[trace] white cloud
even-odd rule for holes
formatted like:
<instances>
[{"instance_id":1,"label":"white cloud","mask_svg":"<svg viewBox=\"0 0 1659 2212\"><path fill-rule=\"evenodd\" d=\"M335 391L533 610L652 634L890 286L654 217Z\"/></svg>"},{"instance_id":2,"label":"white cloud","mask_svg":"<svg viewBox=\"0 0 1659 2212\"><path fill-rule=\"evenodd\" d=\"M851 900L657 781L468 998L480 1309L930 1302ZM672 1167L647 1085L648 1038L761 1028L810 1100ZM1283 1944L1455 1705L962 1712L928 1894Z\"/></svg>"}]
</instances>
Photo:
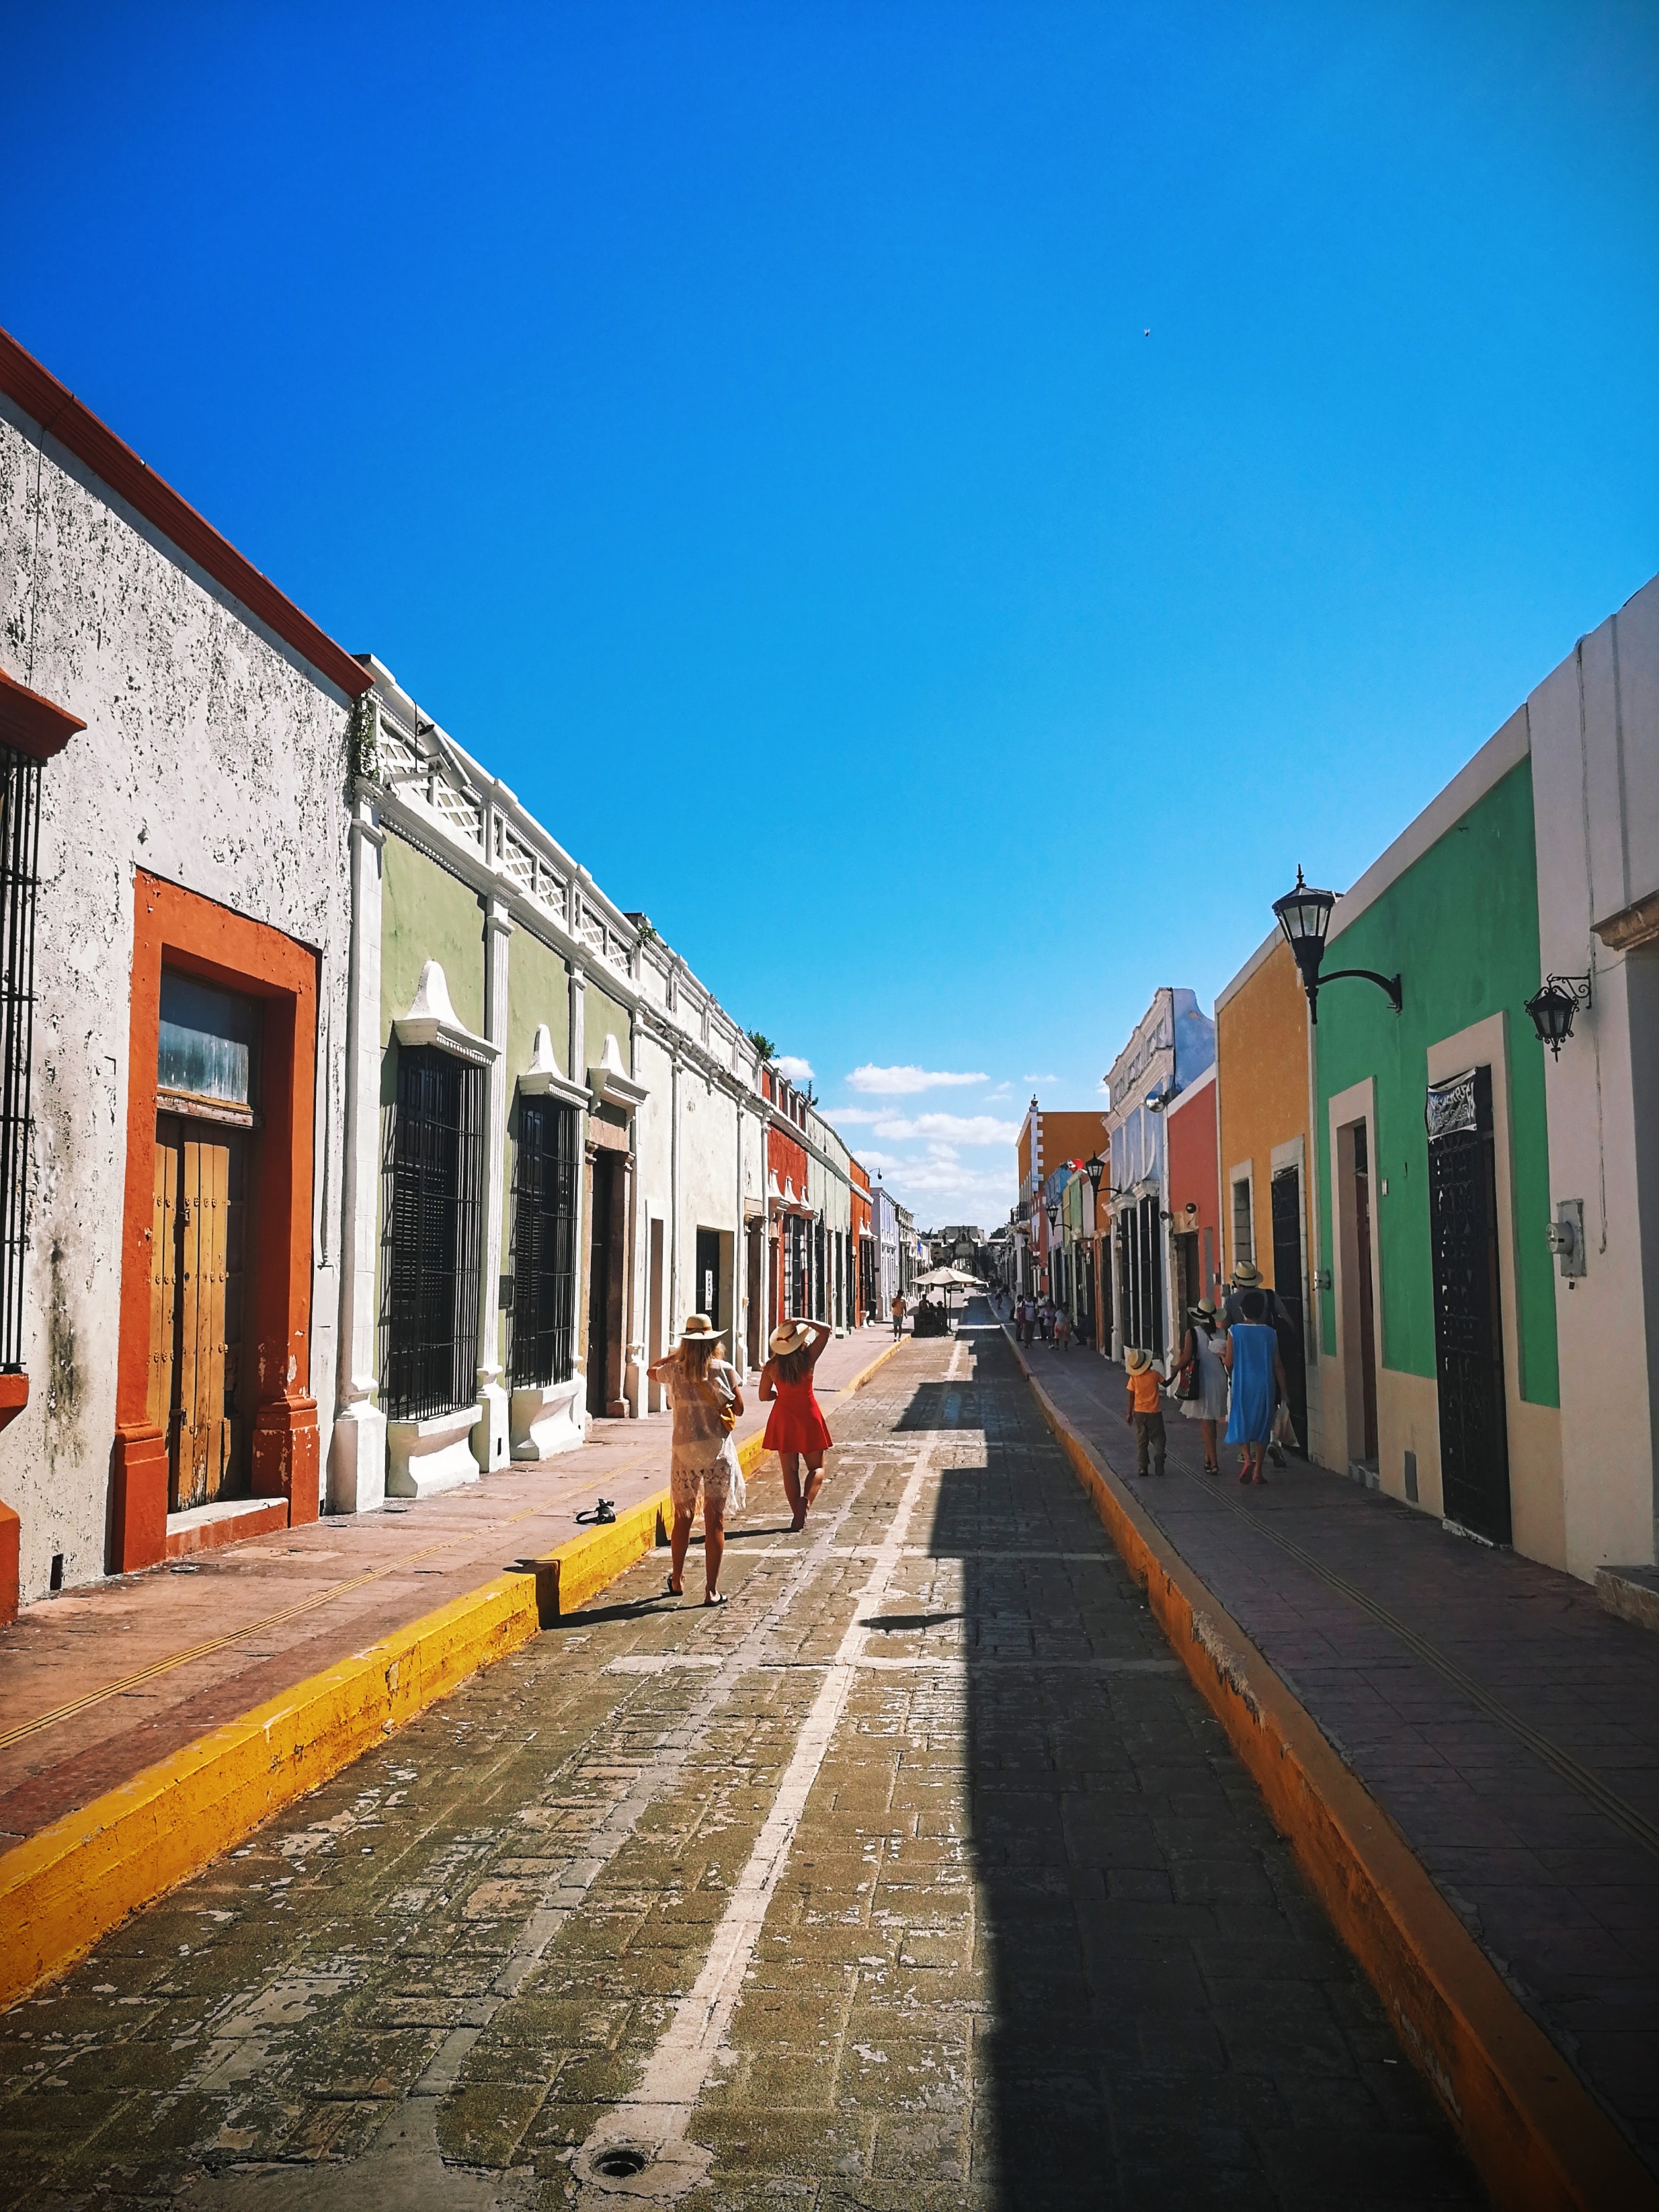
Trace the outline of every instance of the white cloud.
<instances>
[{"instance_id":1,"label":"white cloud","mask_svg":"<svg viewBox=\"0 0 1659 2212\"><path fill-rule=\"evenodd\" d=\"M1055 1083L1060 1079L1058 1076L1051 1072L1042 1073L1030 1073L1021 1077L1022 1083L1036 1086Z\"/></svg>"},{"instance_id":2,"label":"white cloud","mask_svg":"<svg viewBox=\"0 0 1659 2212\"><path fill-rule=\"evenodd\" d=\"M866 1063L851 1072L846 1079L850 1089L867 1095L885 1096L909 1095L933 1088L970 1085L988 1080L985 1073L929 1071L912 1065L883 1067Z\"/></svg>"},{"instance_id":3,"label":"white cloud","mask_svg":"<svg viewBox=\"0 0 1659 2212\"><path fill-rule=\"evenodd\" d=\"M771 1063L777 1072L789 1082L797 1084L812 1079L813 1071L809 1062L804 1058L792 1055L781 1055Z\"/></svg>"},{"instance_id":4,"label":"white cloud","mask_svg":"<svg viewBox=\"0 0 1659 2212\"><path fill-rule=\"evenodd\" d=\"M889 1142L915 1139L940 1139L969 1146L1012 1146L1018 1141L1020 1124L985 1115L965 1116L935 1111L907 1115L885 1108L874 1109L854 1107L832 1109L826 1116L833 1125L869 1127L875 1136Z\"/></svg>"}]
</instances>

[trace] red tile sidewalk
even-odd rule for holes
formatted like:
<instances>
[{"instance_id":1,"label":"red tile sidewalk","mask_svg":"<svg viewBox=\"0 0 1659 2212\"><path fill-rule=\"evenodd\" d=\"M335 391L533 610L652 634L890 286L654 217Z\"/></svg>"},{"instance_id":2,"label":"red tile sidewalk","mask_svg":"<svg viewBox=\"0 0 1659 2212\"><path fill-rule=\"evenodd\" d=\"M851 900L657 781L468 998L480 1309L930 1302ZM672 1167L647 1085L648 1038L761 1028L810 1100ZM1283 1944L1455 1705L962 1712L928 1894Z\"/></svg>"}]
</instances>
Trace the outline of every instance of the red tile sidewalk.
<instances>
[{"instance_id":1,"label":"red tile sidewalk","mask_svg":"<svg viewBox=\"0 0 1659 2212\"><path fill-rule=\"evenodd\" d=\"M1277 1670L1346 1763L1387 1812L1501 1975L1657 2172L1659 2169L1659 1637L1608 1615L1587 1585L1519 1557L1449 1535L1431 1517L1300 1461L1248 1492L1235 1480L1237 1452L1224 1451L1221 1479L1204 1478L1197 1426L1169 1407L1170 1471L1162 1481L1137 1479L1122 1370L1084 1350L1062 1353L1038 1343L1025 1356L1066 1421L1102 1455Z\"/></svg>"},{"instance_id":2,"label":"red tile sidewalk","mask_svg":"<svg viewBox=\"0 0 1659 2212\"><path fill-rule=\"evenodd\" d=\"M453 1492L251 1540L181 1563L70 1591L25 1610L14 1626L0 1632L0 1850L83 1805L193 1740L579 1531L574 1517L603 1495L623 1509L667 1484L670 1419L661 1414L643 1420L596 1422L587 1445L541 1466L514 1466ZM834 1423L834 1395L890 1346L890 1329L869 1328L830 1344L819 1363L817 1385ZM737 1435L740 1443L763 1429L766 1412L749 1389Z\"/></svg>"}]
</instances>

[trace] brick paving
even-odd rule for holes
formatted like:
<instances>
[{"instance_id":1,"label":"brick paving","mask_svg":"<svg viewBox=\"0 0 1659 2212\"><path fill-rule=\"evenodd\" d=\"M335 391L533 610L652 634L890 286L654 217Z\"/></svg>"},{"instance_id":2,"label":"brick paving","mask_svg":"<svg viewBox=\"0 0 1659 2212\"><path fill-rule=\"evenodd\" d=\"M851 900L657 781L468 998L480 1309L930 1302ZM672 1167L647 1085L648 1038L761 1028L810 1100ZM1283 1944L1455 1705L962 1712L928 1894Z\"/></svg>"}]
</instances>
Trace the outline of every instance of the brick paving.
<instances>
[{"instance_id":1,"label":"brick paving","mask_svg":"<svg viewBox=\"0 0 1659 2212\"><path fill-rule=\"evenodd\" d=\"M52 1715L52 1723L0 1747L0 1850L80 1807L193 1740L578 1531L575 1516L605 1495L621 1509L666 1486L670 1419L661 1416L593 1424L588 1445L541 1465L522 1464L426 1501L395 1500L374 1514L339 1517L248 1540L176 1564L75 1589L28 1608L0 1638L0 1736ZM830 1344L819 1363L819 1390L828 1401L891 1342L889 1329L866 1328ZM762 1430L766 1413L749 1389L739 1441ZM179 1654L216 1645L179 1665Z\"/></svg>"},{"instance_id":2,"label":"brick paving","mask_svg":"<svg viewBox=\"0 0 1659 2212\"><path fill-rule=\"evenodd\" d=\"M1031 1370L1069 1421L1103 1455L1298 1697L1340 1756L1383 1807L1505 1980L1647 2160L1659 2172L1659 1637L1609 1615L1577 1579L1451 1534L1429 1516L1299 1460L1249 1492L1232 1478L1237 1453L1224 1450L1220 1480L1204 1479L1196 1425L1170 1413L1169 1473L1161 1483L1136 1479L1121 1370L1085 1351L1061 1354L1039 1344L1027 1353Z\"/></svg>"},{"instance_id":3,"label":"brick paving","mask_svg":"<svg viewBox=\"0 0 1659 2212\"><path fill-rule=\"evenodd\" d=\"M678 2075L678 2148L635 2187L698 2211L781 2204L893 2212L954 2207L1475 2205L1481 2197L1460 2151L1083 1498L998 1333L907 1344L865 1391L830 1413L840 1442L812 1523L792 1536L775 1476L757 1480L728 1548L724 1609L664 1601L661 1557L643 1560L591 1607L486 1672L104 1943L82 1967L0 2020L0 2118L9 2203L33 2205L331 2208L626 2206L591 2166L596 2148L622 2142L720 1959L732 1959L717 2039Z\"/></svg>"}]
</instances>

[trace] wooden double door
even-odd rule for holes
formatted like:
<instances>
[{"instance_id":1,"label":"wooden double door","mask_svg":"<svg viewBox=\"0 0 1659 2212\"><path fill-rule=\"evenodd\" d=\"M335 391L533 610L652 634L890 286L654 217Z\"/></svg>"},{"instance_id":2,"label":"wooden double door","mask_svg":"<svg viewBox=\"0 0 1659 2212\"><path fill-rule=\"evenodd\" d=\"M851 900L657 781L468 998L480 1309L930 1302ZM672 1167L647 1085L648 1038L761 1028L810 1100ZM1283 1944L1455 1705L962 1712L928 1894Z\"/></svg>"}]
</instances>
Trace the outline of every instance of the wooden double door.
<instances>
[{"instance_id":1,"label":"wooden double door","mask_svg":"<svg viewBox=\"0 0 1659 2212\"><path fill-rule=\"evenodd\" d=\"M151 1243L149 1420L167 1434L170 1511L186 1510L246 1489L246 1427L240 1396L247 1224L248 1138L240 1130L166 1114L157 1118Z\"/></svg>"}]
</instances>

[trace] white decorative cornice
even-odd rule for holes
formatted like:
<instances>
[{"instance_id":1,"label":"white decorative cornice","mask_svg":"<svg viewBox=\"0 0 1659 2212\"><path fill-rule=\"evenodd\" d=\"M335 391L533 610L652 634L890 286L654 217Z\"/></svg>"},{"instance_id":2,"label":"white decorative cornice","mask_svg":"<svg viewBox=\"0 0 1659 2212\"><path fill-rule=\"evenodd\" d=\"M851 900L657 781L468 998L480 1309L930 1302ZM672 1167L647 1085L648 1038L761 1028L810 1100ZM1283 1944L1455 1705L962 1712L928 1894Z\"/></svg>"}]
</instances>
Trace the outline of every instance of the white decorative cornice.
<instances>
[{"instance_id":1,"label":"white decorative cornice","mask_svg":"<svg viewBox=\"0 0 1659 2212\"><path fill-rule=\"evenodd\" d=\"M544 1023L536 1029L530 1066L520 1075L518 1089L526 1095L554 1097L568 1104L586 1109L590 1103L589 1093L581 1086L566 1079L557 1066L550 1027Z\"/></svg>"},{"instance_id":2,"label":"white decorative cornice","mask_svg":"<svg viewBox=\"0 0 1659 2212\"><path fill-rule=\"evenodd\" d=\"M395 1019L392 1028L401 1047L435 1047L476 1065L489 1065L500 1055L496 1044L466 1030L453 1011L441 964L429 958L423 965L415 996L407 1014Z\"/></svg>"},{"instance_id":3,"label":"white decorative cornice","mask_svg":"<svg viewBox=\"0 0 1659 2212\"><path fill-rule=\"evenodd\" d=\"M641 1085L629 1078L622 1065L617 1039L612 1032L606 1031L599 1060L590 1066L590 1086L594 1098L630 1112L643 1104L650 1096L648 1086Z\"/></svg>"}]
</instances>

